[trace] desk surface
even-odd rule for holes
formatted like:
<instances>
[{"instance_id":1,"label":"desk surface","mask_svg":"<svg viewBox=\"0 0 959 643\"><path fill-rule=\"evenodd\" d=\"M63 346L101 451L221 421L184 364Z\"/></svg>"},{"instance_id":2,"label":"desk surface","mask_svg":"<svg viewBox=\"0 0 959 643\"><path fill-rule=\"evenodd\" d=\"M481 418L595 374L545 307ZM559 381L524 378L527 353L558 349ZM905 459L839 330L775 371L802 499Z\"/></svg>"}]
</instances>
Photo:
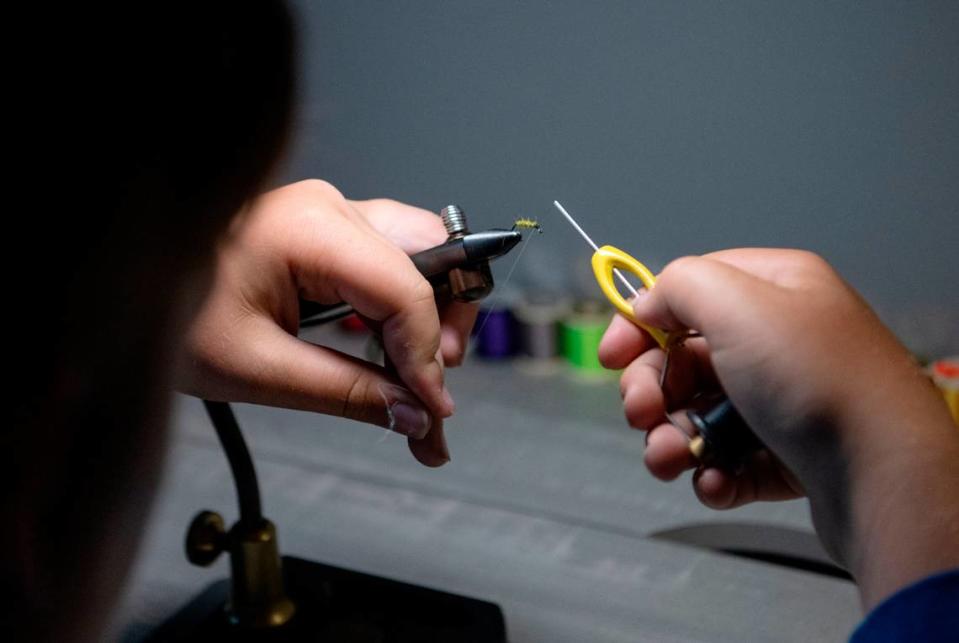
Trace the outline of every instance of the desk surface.
<instances>
[{"instance_id":1,"label":"desk surface","mask_svg":"<svg viewBox=\"0 0 959 643\"><path fill-rule=\"evenodd\" d=\"M403 438L353 422L311 414L251 406L236 407L258 468L266 515L278 525L281 549L284 553L497 602L503 608L511 642L732 641L844 641L860 617L857 593L850 582L649 538L653 532L698 523L745 521L812 531L805 502L756 505L729 512L715 513L698 505L687 480L667 485L654 480L642 466L643 435L625 428L615 381L585 382L562 373L540 376L527 375L514 363L489 364L475 361L447 376L459 410L446 429L453 460L442 469L425 469L412 460ZM199 401L179 398L165 476L117 621L115 637L135 642L213 580L229 574L223 559L207 570L189 566L181 550L186 527L197 510L213 509L235 520L236 506L227 464Z\"/></svg>"}]
</instances>

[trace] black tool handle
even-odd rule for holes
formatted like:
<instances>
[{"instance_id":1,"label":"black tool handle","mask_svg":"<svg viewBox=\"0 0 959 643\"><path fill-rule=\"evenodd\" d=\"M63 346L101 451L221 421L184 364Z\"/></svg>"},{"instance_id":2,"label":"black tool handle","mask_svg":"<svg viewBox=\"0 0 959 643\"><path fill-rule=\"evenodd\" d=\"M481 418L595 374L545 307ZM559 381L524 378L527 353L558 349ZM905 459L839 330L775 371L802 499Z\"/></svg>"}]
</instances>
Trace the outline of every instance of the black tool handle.
<instances>
[{"instance_id":1,"label":"black tool handle","mask_svg":"<svg viewBox=\"0 0 959 643\"><path fill-rule=\"evenodd\" d=\"M695 439L691 445L694 453L705 466L715 466L734 473L741 470L746 460L751 454L765 446L750 428L729 399L724 397L714 406L703 412L688 410L687 415L697 429L701 441Z\"/></svg>"}]
</instances>

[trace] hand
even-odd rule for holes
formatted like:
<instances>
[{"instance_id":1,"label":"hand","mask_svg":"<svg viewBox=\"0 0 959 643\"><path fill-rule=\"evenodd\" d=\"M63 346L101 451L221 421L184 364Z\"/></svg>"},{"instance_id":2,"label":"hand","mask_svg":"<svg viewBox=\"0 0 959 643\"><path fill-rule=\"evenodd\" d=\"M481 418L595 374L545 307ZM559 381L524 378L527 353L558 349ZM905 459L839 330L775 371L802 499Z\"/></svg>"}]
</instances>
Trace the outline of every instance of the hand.
<instances>
[{"instance_id":1,"label":"hand","mask_svg":"<svg viewBox=\"0 0 959 643\"><path fill-rule=\"evenodd\" d=\"M682 435L665 421L665 410L683 409L698 392L723 390L770 450L759 452L738 476L715 469L699 469L692 480L698 497L708 506L725 509L753 501L809 496L817 529L831 555L847 565L860 581L867 605L919 575L959 563L953 538L959 529L958 477L954 464L959 456L959 437L941 400L910 356L862 300L822 259L803 251L744 249L676 260L663 271L655 287L633 302L638 320L668 330L696 329L704 335L673 353L665 389L658 387L664 355L650 337L620 316L613 320L600 347L600 359L608 368L626 368L621 380L625 412L631 426L649 431L646 463L653 475L669 480L695 465Z\"/></svg>"},{"instance_id":2,"label":"hand","mask_svg":"<svg viewBox=\"0 0 959 643\"><path fill-rule=\"evenodd\" d=\"M409 437L410 450L421 463L436 467L449 460L441 420L453 414L454 402L444 385L443 368L461 363L477 308L451 302L438 311L431 286L417 271L407 255L446 241L446 233L438 215L388 200L349 201L328 183L306 180L262 195L237 223L232 237L220 249L216 274L210 293L186 336L184 360L177 381L179 390L211 400L243 401L337 415L392 428ZM300 298L321 303L347 302L382 336L385 350L396 372L296 338Z\"/></svg>"}]
</instances>

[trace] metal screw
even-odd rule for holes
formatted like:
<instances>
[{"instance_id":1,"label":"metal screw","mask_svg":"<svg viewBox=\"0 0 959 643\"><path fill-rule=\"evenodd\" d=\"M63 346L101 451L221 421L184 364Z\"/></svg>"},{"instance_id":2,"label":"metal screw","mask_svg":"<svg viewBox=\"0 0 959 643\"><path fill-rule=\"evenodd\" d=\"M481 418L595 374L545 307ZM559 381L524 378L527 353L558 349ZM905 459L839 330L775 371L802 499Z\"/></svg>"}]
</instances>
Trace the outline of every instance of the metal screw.
<instances>
[{"instance_id":1,"label":"metal screw","mask_svg":"<svg viewBox=\"0 0 959 643\"><path fill-rule=\"evenodd\" d=\"M441 212L440 215L449 236L463 235L468 233L468 228L466 222L465 213L456 205L447 205Z\"/></svg>"}]
</instances>

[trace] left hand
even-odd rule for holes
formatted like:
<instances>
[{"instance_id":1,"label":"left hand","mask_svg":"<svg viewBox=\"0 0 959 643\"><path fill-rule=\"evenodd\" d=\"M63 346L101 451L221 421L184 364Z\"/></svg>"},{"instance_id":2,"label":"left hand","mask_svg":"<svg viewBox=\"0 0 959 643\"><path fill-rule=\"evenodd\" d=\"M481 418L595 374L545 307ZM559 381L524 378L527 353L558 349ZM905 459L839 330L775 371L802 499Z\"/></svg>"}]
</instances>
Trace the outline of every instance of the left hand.
<instances>
[{"instance_id":1,"label":"left hand","mask_svg":"<svg viewBox=\"0 0 959 643\"><path fill-rule=\"evenodd\" d=\"M477 306L450 302L437 307L430 284L418 273L407 255L444 242L448 238L438 215L390 200L349 201L325 181L304 181L263 194L237 223L235 232L220 250L216 274L205 304L192 323L185 342L185 355L176 383L180 390L206 399L249 402L343 416L391 428L408 436L412 454L426 466L438 466L449 460L441 420L453 414L453 401L443 383L443 369L462 362ZM300 298L321 303L348 302L383 338L385 350L396 372L297 338Z\"/></svg>"}]
</instances>

